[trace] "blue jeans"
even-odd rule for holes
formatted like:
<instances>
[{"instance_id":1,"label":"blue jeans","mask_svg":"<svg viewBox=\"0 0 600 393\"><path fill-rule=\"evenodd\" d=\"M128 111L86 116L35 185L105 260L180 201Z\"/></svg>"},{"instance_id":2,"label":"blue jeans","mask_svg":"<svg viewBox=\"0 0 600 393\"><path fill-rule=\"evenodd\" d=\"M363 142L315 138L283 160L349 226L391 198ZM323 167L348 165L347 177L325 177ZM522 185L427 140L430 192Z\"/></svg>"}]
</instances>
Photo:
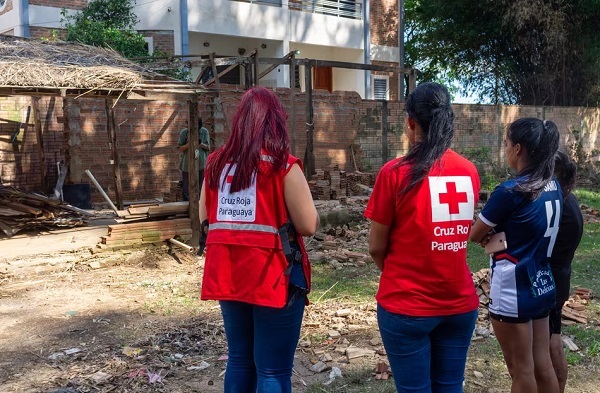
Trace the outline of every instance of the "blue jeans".
<instances>
[{"instance_id":1,"label":"blue jeans","mask_svg":"<svg viewBox=\"0 0 600 393\"><path fill-rule=\"evenodd\" d=\"M283 308L264 307L241 302L231 301L220 301L221 308L229 350L224 389L226 393L276 393L291 392L291 378L295 351L299 338L305 303L303 293Z\"/></svg>"},{"instance_id":2,"label":"blue jeans","mask_svg":"<svg viewBox=\"0 0 600 393\"><path fill-rule=\"evenodd\" d=\"M397 314L386 311L379 303L377 313L379 327L384 346L389 360L396 386L398 392L439 393L461 393L467 354L477 317L477 310L463 314L435 317L415 317Z\"/></svg>"}]
</instances>

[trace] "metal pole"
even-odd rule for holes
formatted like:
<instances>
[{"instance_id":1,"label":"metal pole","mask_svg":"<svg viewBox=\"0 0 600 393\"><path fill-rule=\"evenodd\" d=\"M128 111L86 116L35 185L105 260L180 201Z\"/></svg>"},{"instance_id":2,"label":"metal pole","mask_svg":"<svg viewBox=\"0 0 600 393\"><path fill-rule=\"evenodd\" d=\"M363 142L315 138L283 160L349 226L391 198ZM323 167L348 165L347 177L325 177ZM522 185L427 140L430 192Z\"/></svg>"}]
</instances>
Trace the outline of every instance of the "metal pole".
<instances>
[{"instance_id":1,"label":"metal pole","mask_svg":"<svg viewBox=\"0 0 600 393\"><path fill-rule=\"evenodd\" d=\"M398 26L398 35L399 57L399 66L401 69L398 76L398 100L403 103L405 98L404 73L405 58L404 43L404 0L398 0L398 13L399 17Z\"/></svg>"},{"instance_id":2,"label":"metal pole","mask_svg":"<svg viewBox=\"0 0 600 393\"><path fill-rule=\"evenodd\" d=\"M105 192L92 174L89 170L85 170L85 172L88 176L92 182L101 194L105 200L115 212L119 211Z\"/></svg>"}]
</instances>

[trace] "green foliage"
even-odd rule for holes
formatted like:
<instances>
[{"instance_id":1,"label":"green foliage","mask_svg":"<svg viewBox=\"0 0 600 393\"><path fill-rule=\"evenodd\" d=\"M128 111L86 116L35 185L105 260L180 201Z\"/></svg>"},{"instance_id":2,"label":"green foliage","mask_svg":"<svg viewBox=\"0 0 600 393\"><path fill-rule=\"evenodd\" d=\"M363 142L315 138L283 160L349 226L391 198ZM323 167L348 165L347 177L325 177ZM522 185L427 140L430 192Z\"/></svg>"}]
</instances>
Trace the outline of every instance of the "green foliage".
<instances>
[{"instance_id":1,"label":"green foliage","mask_svg":"<svg viewBox=\"0 0 600 393\"><path fill-rule=\"evenodd\" d=\"M138 19L133 10L130 0L91 0L85 8L75 14L68 13L66 9L62 9L62 23L66 30L66 40L94 46L111 48L127 58L138 58L150 56L144 36L134 30ZM191 74L189 69L180 61L173 61L166 67L156 71L161 74L182 80L190 80ZM152 57L156 58L168 56L166 52L155 50ZM148 59L145 63L151 64L154 59Z\"/></svg>"},{"instance_id":2,"label":"green foliage","mask_svg":"<svg viewBox=\"0 0 600 393\"><path fill-rule=\"evenodd\" d=\"M600 99L600 37L597 33L597 21L600 17L600 2L593 0L560 1L524 0L456 0L451 2L444 0L407 0L405 4L406 22L406 63L423 71L422 80L440 80L448 85L458 80L464 87L463 93L477 93L483 102L541 105L575 105L596 104Z\"/></svg>"},{"instance_id":3,"label":"green foliage","mask_svg":"<svg viewBox=\"0 0 600 393\"><path fill-rule=\"evenodd\" d=\"M143 36L135 31L134 27L138 20L134 13L129 0L95 0L88 3L86 7L79 12L71 15L63 8L62 13L62 22L66 29L66 40L79 42L90 45L111 48L128 58L148 56L148 50Z\"/></svg>"}]
</instances>

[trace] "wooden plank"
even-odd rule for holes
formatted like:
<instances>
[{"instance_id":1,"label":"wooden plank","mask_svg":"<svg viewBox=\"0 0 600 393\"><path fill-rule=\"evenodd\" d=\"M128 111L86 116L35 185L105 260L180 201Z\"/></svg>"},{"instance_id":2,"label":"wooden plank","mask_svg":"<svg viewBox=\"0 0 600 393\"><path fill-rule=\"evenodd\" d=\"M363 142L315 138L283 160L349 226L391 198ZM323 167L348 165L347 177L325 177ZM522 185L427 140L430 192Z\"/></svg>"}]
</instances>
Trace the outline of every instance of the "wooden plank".
<instances>
[{"instance_id":1,"label":"wooden plank","mask_svg":"<svg viewBox=\"0 0 600 393\"><path fill-rule=\"evenodd\" d=\"M116 126L114 112L113 99L105 99L105 107L107 118L107 128L111 152L113 168L115 187L117 206L119 210L123 210L124 206L123 201L123 196L121 175L120 168L120 157L118 152Z\"/></svg>"},{"instance_id":2,"label":"wooden plank","mask_svg":"<svg viewBox=\"0 0 600 393\"><path fill-rule=\"evenodd\" d=\"M45 160L44 143L40 109L39 108L39 97L31 97L32 103L33 114L34 128L36 134L37 142L37 146L38 159L40 163L40 180L41 188L45 193L48 189L46 165Z\"/></svg>"},{"instance_id":3,"label":"wooden plank","mask_svg":"<svg viewBox=\"0 0 600 393\"><path fill-rule=\"evenodd\" d=\"M7 200L0 200L0 205L3 205L8 207L14 210L19 211L25 213L31 214L35 216L40 216L43 212L43 210L35 208L25 204L20 203Z\"/></svg>"}]
</instances>

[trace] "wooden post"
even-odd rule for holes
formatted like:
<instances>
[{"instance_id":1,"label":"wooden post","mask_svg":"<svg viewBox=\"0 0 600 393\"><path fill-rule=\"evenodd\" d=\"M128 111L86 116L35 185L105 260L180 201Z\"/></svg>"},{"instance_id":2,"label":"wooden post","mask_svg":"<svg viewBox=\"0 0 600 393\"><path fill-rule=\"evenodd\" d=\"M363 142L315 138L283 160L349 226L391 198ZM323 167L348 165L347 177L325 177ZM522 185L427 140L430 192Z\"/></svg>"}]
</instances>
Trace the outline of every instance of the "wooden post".
<instances>
[{"instance_id":1,"label":"wooden post","mask_svg":"<svg viewBox=\"0 0 600 393\"><path fill-rule=\"evenodd\" d=\"M308 180L312 175L316 173L315 167L314 146L313 148L314 134L314 123L312 81L312 69L310 64L306 62L305 67L306 100L306 113L307 137L305 154L304 159L305 176Z\"/></svg>"},{"instance_id":2,"label":"wooden post","mask_svg":"<svg viewBox=\"0 0 600 393\"><path fill-rule=\"evenodd\" d=\"M384 100L382 103L382 167L388 161L388 157L389 153L388 148L388 101Z\"/></svg>"},{"instance_id":3,"label":"wooden post","mask_svg":"<svg viewBox=\"0 0 600 393\"><path fill-rule=\"evenodd\" d=\"M41 121L41 116L39 108L39 97L31 97L32 103L33 116L34 128L36 134L37 142L37 147L38 159L40 163L40 180L41 188L44 192L48 192L47 173L45 158L43 132ZM25 127L29 126L26 123ZM28 119L25 121L28 123Z\"/></svg>"},{"instance_id":4,"label":"wooden post","mask_svg":"<svg viewBox=\"0 0 600 393\"><path fill-rule=\"evenodd\" d=\"M252 65L249 63L245 63L244 66L245 82L245 86L246 90L252 87L253 83L252 82L252 68L251 70Z\"/></svg>"},{"instance_id":5,"label":"wooden post","mask_svg":"<svg viewBox=\"0 0 600 393\"><path fill-rule=\"evenodd\" d=\"M295 53L292 53L290 60L290 95L291 117L290 115L291 120L289 124L290 128L291 144L291 151L292 155L296 155L296 135L295 112L295 75L296 65L294 61L295 57Z\"/></svg>"},{"instance_id":6,"label":"wooden post","mask_svg":"<svg viewBox=\"0 0 600 393\"><path fill-rule=\"evenodd\" d=\"M258 60L258 54L255 50L255 52L252 57L253 61L253 73L254 81L253 85L256 86L260 85L259 84L259 79Z\"/></svg>"},{"instance_id":7,"label":"wooden post","mask_svg":"<svg viewBox=\"0 0 600 393\"><path fill-rule=\"evenodd\" d=\"M220 88L220 83L218 74L217 67L215 63L215 53L213 52L212 51L209 55L209 59L210 61L213 74L213 76L215 79L215 84L217 88Z\"/></svg>"},{"instance_id":8,"label":"wooden post","mask_svg":"<svg viewBox=\"0 0 600 393\"><path fill-rule=\"evenodd\" d=\"M111 150L111 158L112 162L117 206L119 210L123 210L124 208L122 186L122 182L120 170L120 158L117 147L117 138L116 127L113 104L113 99L105 99L105 108L107 116L107 129L109 141L109 145Z\"/></svg>"},{"instance_id":9,"label":"wooden post","mask_svg":"<svg viewBox=\"0 0 600 393\"><path fill-rule=\"evenodd\" d=\"M195 156L195 152L199 147L198 109L198 96L195 94L189 98L188 105L189 109L188 122L188 151L187 149L189 184L188 190L189 198L189 214L191 221L192 233L191 246L197 249L200 243L200 233L199 200L200 183L199 182L199 163Z\"/></svg>"}]
</instances>

